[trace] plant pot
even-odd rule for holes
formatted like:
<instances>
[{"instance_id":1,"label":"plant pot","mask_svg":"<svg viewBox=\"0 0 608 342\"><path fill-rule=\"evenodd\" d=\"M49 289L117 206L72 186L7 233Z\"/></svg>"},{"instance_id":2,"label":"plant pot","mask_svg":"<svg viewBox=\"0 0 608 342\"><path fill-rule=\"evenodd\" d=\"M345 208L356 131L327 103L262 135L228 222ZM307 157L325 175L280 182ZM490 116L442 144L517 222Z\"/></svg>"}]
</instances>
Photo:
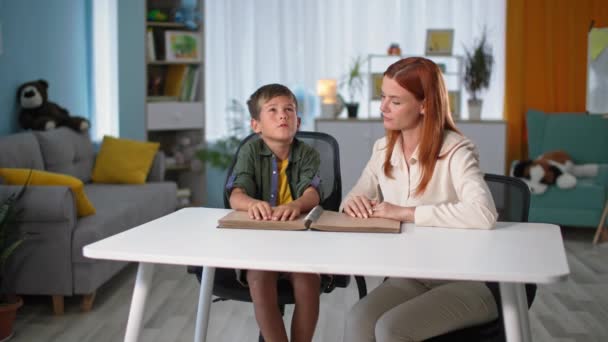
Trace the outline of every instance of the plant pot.
<instances>
[{"instance_id":1,"label":"plant pot","mask_svg":"<svg viewBox=\"0 0 608 342\"><path fill-rule=\"evenodd\" d=\"M0 342L8 341L12 338L13 334L13 324L15 320L16 316L16 312L18 308L22 306L23 302L22 297L17 297L17 302L13 303L0 304Z\"/></svg>"},{"instance_id":2,"label":"plant pot","mask_svg":"<svg viewBox=\"0 0 608 342\"><path fill-rule=\"evenodd\" d=\"M349 118L356 118L357 116L358 108L359 104L357 103L346 103L345 105L347 109L348 117Z\"/></svg>"},{"instance_id":3,"label":"plant pot","mask_svg":"<svg viewBox=\"0 0 608 342\"><path fill-rule=\"evenodd\" d=\"M469 99L468 102L469 116L469 120L474 120L478 121L481 120L482 100L480 99Z\"/></svg>"}]
</instances>

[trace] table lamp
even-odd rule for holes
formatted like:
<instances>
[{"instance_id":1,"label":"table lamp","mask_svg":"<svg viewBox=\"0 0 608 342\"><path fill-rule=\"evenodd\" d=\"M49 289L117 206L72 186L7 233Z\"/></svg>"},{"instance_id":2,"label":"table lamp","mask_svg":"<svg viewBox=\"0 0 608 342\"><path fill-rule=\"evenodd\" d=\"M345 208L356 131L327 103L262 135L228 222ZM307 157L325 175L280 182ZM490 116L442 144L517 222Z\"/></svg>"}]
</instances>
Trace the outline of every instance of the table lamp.
<instances>
[{"instance_id":1,"label":"table lamp","mask_svg":"<svg viewBox=\"0 0 608 342\"><path fill-rule=\"evenodd\" d=\"M337 81L334 79L320 79L317 83L317 94L321 99L321 118L334 118L336 114L337 101Z\"/></svg>"}]
</instances>

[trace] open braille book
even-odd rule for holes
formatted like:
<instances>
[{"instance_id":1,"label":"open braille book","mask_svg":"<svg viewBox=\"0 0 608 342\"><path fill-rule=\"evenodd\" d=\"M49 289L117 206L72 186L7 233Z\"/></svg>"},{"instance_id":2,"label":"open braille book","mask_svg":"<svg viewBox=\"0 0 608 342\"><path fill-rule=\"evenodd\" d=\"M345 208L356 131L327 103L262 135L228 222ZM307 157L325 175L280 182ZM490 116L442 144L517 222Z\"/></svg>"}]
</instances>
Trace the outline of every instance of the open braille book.
<instances>
[{"instance_id":1,"label":"open braille book","mask_svg":"<svg viewBox=\"0 0 608 342\"><path fill-rule=\"evenodd\" d=\"M342 232L362 232L385 233L400 233L401 229L401 224L399 221L381 218L355 218L351 217L346 214L333 211L325 210L321 207L317 206L307 214L303 214L295 220L287 221L257 220L250 218L247 212L243 211L232 211L218 221L218 228L250 229L273 230L312 230Z\"/></svg>"}]
</instances>

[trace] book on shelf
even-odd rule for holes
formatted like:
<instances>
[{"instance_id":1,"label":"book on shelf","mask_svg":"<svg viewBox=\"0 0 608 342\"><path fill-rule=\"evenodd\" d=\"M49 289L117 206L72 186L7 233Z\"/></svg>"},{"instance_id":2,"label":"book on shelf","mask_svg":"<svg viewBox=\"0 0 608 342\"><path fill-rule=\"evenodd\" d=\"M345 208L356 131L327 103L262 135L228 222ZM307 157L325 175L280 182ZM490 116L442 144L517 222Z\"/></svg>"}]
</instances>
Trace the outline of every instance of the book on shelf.
<instances>
[{"instance_id":1,"label":"book on shelf","mask_svg":"<svg viewBox=\"0 0 608 342\"><path fill-rule=\"evenodd\" d=\"M147 40L147 53L148 61L156 61L156 56L154 38L152 29L148 29L146 34Z\"/></svg>"},{"instance_id":2,"label":"book on shelf","mask_svg":"<svg viewBox=\"0 0 608 342\"><path fill-rule=\"evenodd\" d=\"M181 98L181 93L189 73L189 69L187 65L180 64L178 65L171 65L167 68L165 84L164 91L164 96L173 96Z\"/></svg>"},{"instance_id":3,"label":"book on shelf","mask_svg":"<svg viewBox=\"0 0 608 342\"><path fill-rule=\"evenodd\" d=\"M312 230L342 232L362 232L385 233L400 233L401 229L401 224L399 221L381 218L355 218L343 213L333 211L325 210L321 206L317 206L307 214L303 214L295 220L287 221L259 220L251 219L246 211L233 211L221 218L218 222L218 228L252 229L271 230Z\"/></svg>"}]
</instances>

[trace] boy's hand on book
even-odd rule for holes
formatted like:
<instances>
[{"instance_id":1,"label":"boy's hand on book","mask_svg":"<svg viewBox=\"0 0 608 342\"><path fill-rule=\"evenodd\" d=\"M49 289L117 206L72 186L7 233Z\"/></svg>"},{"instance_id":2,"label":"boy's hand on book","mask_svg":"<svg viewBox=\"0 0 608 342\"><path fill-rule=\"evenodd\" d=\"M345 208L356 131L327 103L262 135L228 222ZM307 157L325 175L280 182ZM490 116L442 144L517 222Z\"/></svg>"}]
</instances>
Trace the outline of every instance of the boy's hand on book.
<instances>
[{"instance_id":1,"label":"boy's hand on book","mask_svg":"<svg viewBox=\"0 0 608 342\"><path fill-rule=\"evenodd\" d=\"M301 211L299 206L294 204L290 203L289 204L281 205L275 208L272 213L272 220L277 221L284 221L293 220L300 216Z\"/></svg>"},{"instance_id":2,"label":"boy's hand on book","mask_svg":"<svg viewBox=\"0 0 608 342\"><path fill-rule=\"evenodd\" d=\"M371 200L364 196L354 196L345 203L344 208L344 212L348 215L352 217L362 218L366 218L371 217L373 213L372 209L373 209L375 202Z\"/></svg>"},{"instance_id":3,"label":"boy's hand on book","mask_svg":"<svg viewBox=\"0 0 608 342\"><path fill-rule=\"evenodd\" d=\"M248 211L249 217L253 219L260 220L270 220L272 215L272 209L269 203L261 200L256 200L249 204Z\"/></svg>"}]
</instances>

